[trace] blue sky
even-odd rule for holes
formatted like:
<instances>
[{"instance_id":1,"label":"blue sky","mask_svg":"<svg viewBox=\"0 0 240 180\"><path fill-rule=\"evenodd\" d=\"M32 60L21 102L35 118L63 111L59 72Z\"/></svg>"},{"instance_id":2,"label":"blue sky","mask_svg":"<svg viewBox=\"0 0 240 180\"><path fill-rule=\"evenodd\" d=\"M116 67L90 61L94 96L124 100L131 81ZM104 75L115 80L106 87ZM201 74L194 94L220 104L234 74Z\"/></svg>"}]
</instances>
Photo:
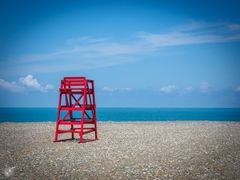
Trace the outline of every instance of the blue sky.
<instances>
[{"instance_id":1,"label":"blue sky","mask_svg":"<svg viewBox=\"0 0 240 180\"><path fill-rule=\"evenodd\" d=\"M57 103L59 81L64 76L85 76L95 80L98 107L240 107L240 14L238 8L240 4L236 1L150 1L27 1L0 1L0 24L0 106L41 107L55 107Z\"/></svg>"}]
</instances>

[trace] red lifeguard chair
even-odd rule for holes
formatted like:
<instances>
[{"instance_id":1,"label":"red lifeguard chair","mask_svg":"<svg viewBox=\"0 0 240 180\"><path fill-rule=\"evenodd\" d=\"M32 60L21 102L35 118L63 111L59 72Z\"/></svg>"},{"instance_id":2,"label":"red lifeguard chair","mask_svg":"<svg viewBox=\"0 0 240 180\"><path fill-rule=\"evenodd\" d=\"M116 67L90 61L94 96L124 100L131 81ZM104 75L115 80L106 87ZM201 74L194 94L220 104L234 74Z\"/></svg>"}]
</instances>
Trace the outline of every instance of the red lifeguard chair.
<instances>
[{"instance_id":1,"label":"red lifeguard chair","mask_svg":"<svg viewBox=\"0 0 240 180\"><path fill-rule=\"evenodd\" d=\"M79 134L79 143L81 143L96 140L98 139L97 134L96 109L94 89L94 80L88 80L84 77L65 77L61 81L59 90L60 94L59 97L57 117L56 124L56 129L54 142L69 140L70 139L58 140L58 135L65 133L71 133L71 140L73 140L75 133ZM84 140L83 135L91 132L95 132L95 139L88 139Z\"/></svg>"}]
</instances>

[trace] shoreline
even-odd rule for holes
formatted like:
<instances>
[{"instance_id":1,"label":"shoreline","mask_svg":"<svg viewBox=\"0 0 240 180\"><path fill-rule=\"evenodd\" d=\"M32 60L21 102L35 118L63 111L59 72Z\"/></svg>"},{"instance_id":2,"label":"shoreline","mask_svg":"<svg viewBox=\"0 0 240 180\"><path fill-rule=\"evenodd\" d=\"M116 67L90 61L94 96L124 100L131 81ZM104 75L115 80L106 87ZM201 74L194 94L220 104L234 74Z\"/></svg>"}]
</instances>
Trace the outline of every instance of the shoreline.
<instances>
[{"instance_id":1,"label":"shoreline","mask_svg":"<svg viewBox=\"0 0 240 180\"><path fill-rule=\"evenodd\" d=\"M96 122L101 123L154 123L175 122L229 122L240 123L240 120L207 120L201 119L203 120L135 120L128 120L130 121L122 120L99 120ZM52 121L0 121L0 125L2 123L56 123L56 120Z\"/></svg>"},{"instance_id":2,"label":"shoreline","mask_svg":"<svg viewBox=\"0 0 240 180\"><path fill-rule=\"evenodd\" d=\"M0 163L1 179L8 176L12 179L95 179L152 179L156 178L165 179L235 179L239 178L240 174L239 170L240 164L240 122L236 121L187 121L139 121L109 122L98 121L98 128L99 140L78 145L77 140L71 141L53 143L55 127L55 122L4 122L0 123Z\"/></svg>"}]
</instances>

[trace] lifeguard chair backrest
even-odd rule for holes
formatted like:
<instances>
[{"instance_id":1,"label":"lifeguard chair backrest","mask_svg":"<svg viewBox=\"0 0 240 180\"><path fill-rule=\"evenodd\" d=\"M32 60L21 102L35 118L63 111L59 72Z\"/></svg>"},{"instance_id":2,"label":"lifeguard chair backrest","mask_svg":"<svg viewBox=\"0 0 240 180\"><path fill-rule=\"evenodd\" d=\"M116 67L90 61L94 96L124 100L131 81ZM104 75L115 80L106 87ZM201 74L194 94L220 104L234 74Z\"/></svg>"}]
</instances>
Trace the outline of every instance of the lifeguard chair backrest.
<instances>
[{"instance_id":1,"label":"lifeguard chair backrest","mask_svg":"<svg viewBox=\"0 0 240 180\"><path fill-rule=\"evenodd\" d=\"M69 90L73 91L82 90L82 87L83 89L86 85L86 78L84 77L64 77L63 81L62 79L61 82L61 90Z\"/></svg>"}]
</instances>

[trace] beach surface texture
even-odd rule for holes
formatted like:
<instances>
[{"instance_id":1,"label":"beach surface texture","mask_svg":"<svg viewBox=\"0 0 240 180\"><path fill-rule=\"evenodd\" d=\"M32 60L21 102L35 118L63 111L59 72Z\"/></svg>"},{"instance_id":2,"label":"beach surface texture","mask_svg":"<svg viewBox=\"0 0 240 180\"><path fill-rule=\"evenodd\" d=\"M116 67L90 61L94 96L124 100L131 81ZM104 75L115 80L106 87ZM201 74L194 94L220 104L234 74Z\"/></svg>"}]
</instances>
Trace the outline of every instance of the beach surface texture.
<instances>
[{"instance_id":1,"label":"beach surface texture","mask_svg":"<svg viewBox=\"0 0 240 180\"><path fill-rule=\"evenodd\" d=\"M55 123L51 122L43 123L0 123L0 179L105 179L210 179L240 179L240 122L221 122L199 121L175 121L173 122L102 122L98 123L98 128L99 140L87 143L79 144L77 140L71 141L53 143L55 128ZM70 138L70 134L64 136Z\"/></svg>"}]
</instances>

